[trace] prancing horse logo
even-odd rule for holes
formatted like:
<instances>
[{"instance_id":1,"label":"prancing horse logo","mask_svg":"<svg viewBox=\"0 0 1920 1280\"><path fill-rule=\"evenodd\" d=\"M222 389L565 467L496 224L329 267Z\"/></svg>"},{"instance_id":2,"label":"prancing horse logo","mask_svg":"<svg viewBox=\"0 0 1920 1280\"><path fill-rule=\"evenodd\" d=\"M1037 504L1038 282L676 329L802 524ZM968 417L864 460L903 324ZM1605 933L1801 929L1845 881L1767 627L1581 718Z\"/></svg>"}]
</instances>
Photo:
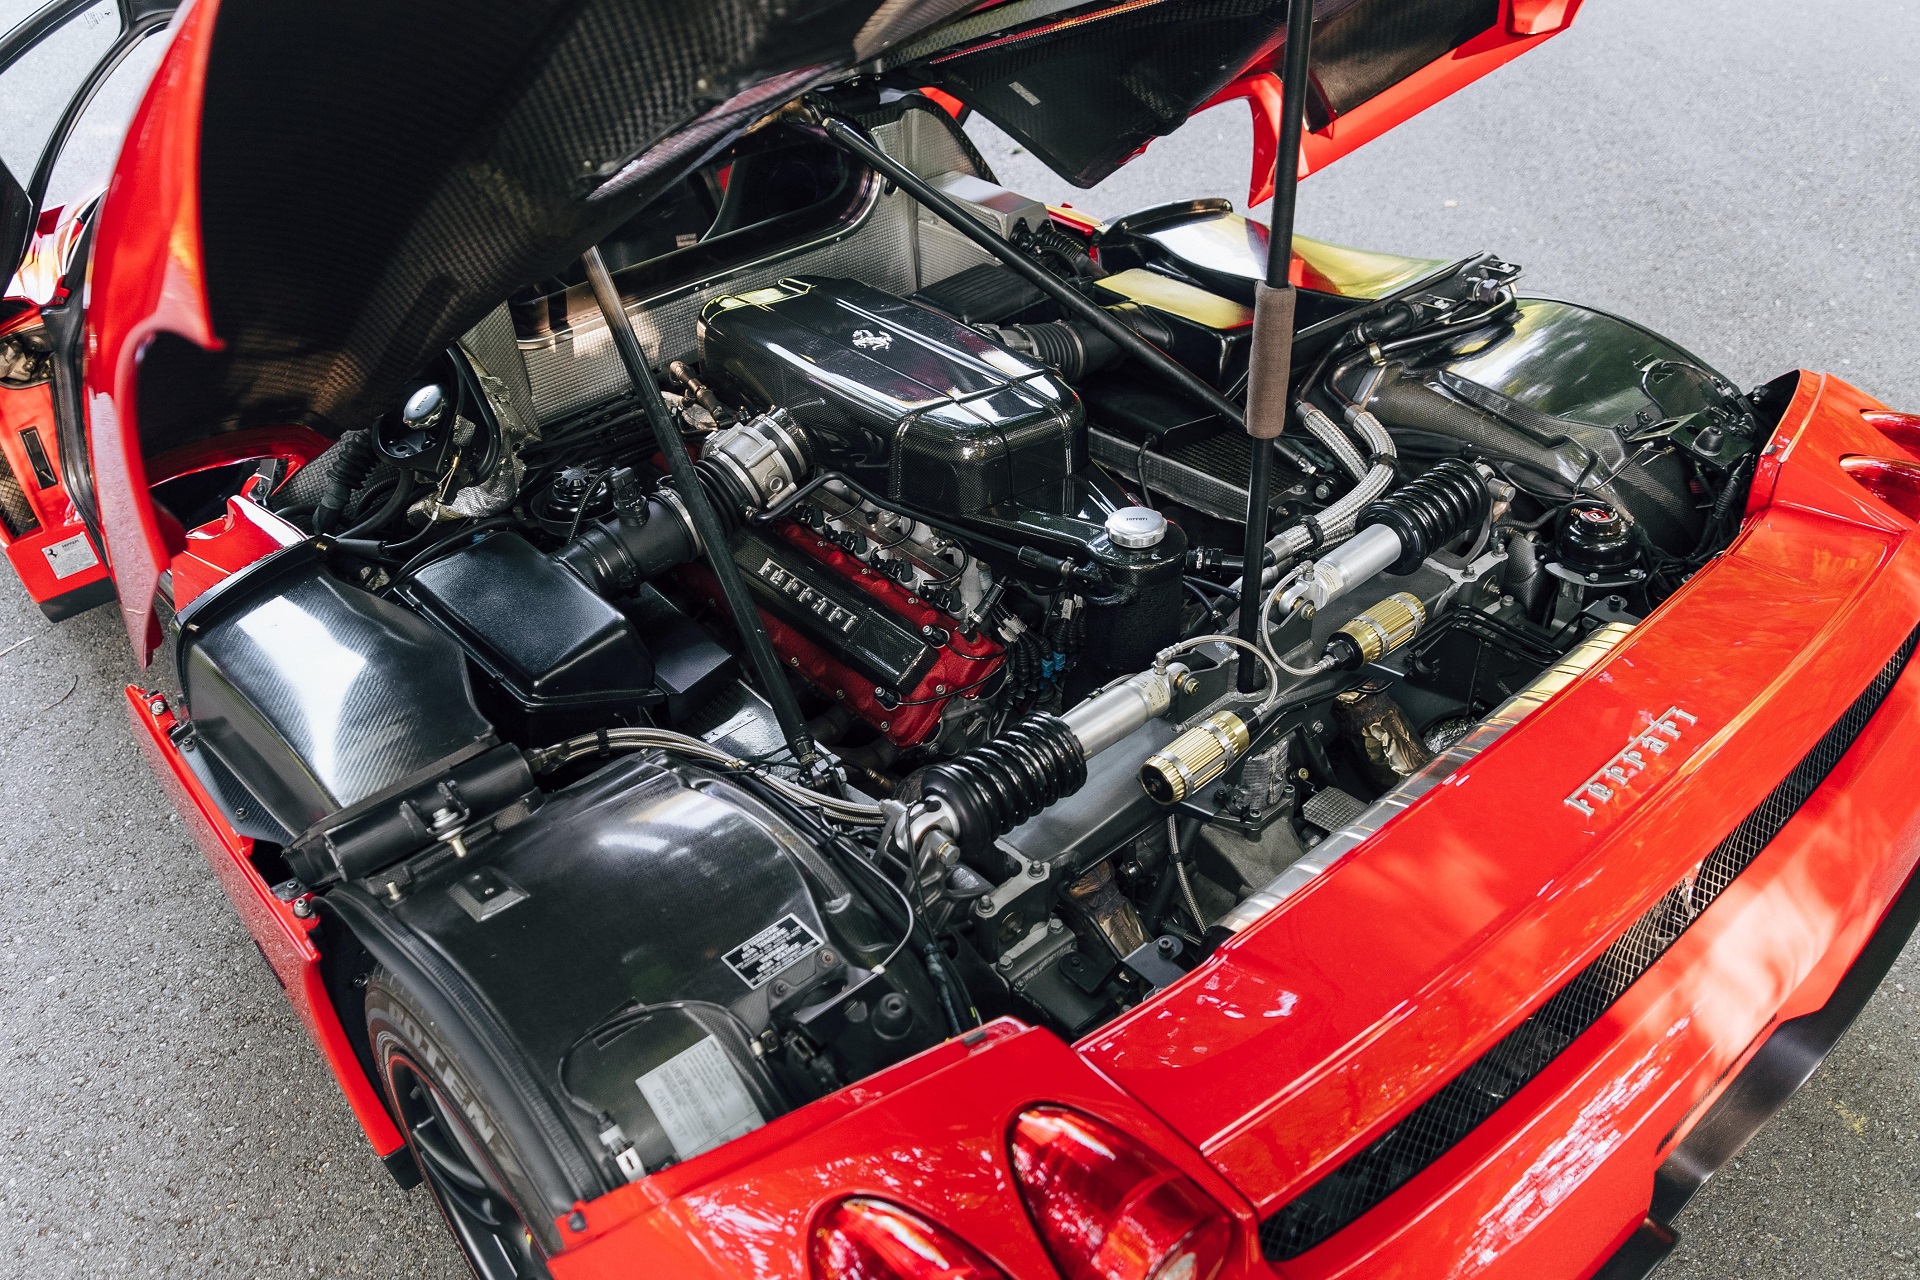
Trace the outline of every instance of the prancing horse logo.
<instances>
[{"instance_id":1,"label":"prancing horse logo","mask_svg":"<svg viewBox=\"0 0 1920 1280\"><path fill-rule=\"evenodd\" d=\"M851 336L853 344L857 347L868 350L885 350L890 348L893 340L891 334L884 332L876 332L863 328L854 331Z\"/></svg>"}]
</instances>

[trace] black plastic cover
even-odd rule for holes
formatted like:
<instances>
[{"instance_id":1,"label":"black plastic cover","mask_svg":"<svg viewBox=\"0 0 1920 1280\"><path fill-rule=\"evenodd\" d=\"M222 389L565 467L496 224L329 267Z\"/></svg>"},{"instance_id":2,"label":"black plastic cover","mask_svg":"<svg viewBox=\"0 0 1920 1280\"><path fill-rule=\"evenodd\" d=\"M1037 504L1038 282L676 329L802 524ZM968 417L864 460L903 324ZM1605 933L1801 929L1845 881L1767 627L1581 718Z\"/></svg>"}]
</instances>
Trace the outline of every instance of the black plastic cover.
<instances>
[{"instance_id":1,"label":"black plastic cover","mask_svg":"<svg viewBox=\"0 0 1920 1280\"><path fill-rule=\"evenodd\" d=\"M569 571L514 533L498 533L422 568L406 586L405 595L421 612L456 638L495 689L504 695L519 724L544 737L562 736L581 727L596 727L655 699L652 658L628 618Z\"/></svg>"},{"instance_id":2,"label":"black plastic cover","mask_svg":"<svg viewBox=\"0 0 1920 1280\"><path fill-rule=\"evenodd\" d=\"M460 648L418 615L331 578L304 543L255 566L197 602L183 617L178 666L195 747L213 751L284 829L296 834L349 807L426 777L495 743L491 727L476 708Z\"/></svg>"},{"instance_id":3,"label":"black plastic cover","mask_svg":"<svg viewBox=\"0 0 1920 1280\"><path fill-rule=\"evenodd\" d=\"M1076 394L1047 369L999 346L951 317L848 279L799 278L754 292L715 299L703 312L703 356L708 374L762 405L785 407L803 425L821 463L854 474L897 501L936 514L971 514L1040 485L1064 480L1087 462L1081 407Z\"/></svg>"},{"instance_id":4,"label":"black plastic cover","mask_svg":"<svg viewBox=\"0 0 1920 1280\"><path fill-rule=\"evenodd\" d=\"M816 901L819 886L808 883L824 867L800 834L731 783L700 770L669 770L653 759L634 756L552 796L537 814L415 883L391 912L461 973L506 1023L528 1059L614 1115L649 1169L681 1155L636 1082L712 1034L719 1061L731 1065L760 1115L738 1117L748 1126L775 1114L777 1096L745 1045L771 1024L777 979L798 991L847 972Z\"/></svg>"}]
</instances>

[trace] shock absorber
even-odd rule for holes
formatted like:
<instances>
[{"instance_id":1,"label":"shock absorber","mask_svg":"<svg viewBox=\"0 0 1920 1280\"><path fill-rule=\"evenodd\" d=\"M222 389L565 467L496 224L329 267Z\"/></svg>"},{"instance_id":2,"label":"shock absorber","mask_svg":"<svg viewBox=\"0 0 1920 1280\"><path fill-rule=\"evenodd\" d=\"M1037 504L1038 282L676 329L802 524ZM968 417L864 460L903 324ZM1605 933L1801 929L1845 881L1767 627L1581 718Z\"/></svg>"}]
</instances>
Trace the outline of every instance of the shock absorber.
<instances>
[{"instance_id":1,"label":"shock absorber","mask_svg":"<svg viewBox=\"0 0 1920 1280\"><path fill-rule=\"evenodd\" d=\"M933 822L959 845L963 857L978 858L995 839L1086 784L1088 759L1116 744L1171 707L1174 686L1187 675L1185 666L1170 662L1119 681L1057 716L1043 713L1026 718L988 743L951 760L930 766L919 774L921 796L938 802Z\"/></svg>"},{"instance_id":2,"label":"shock absorber","mask_svg":"<svg viewBox=\"0 0 1920 1280\"><path fill-rule=\"evenodd\" d=\"M1280 606L1287 611L1305 607L1316 611L1381 572L1399 575L1411 572L1436 550L1483 525L1491 513L1493 499L1488 477L1477 465L1460 458L1443 459L1424 474L1361 509L1357 534L1313 563L1280 597Z\"/></svg>"}]
</instances>

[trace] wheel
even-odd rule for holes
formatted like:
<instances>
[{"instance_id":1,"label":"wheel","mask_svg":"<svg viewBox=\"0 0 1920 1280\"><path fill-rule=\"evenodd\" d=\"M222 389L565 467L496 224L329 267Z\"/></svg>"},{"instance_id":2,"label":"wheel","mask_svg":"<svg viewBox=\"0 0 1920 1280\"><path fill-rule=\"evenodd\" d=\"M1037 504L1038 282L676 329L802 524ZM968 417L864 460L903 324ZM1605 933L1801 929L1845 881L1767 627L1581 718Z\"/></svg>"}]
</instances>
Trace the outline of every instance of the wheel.
<instances>
[{"instance_id":1,"label":"wheel","mask_svg":"<svg viewBox=\"0 0 1920 1280\"><path fill-rule=\"evenodd\" d=\"M402 980L384 968L376 968L366 986L366 1015L369 1038L384 1087L423 1177L469 1265L479 1280L547 1280L545 1231L539 1217L530 1217L520 1206L538 1203L518 1173L523 1166L492 1117L494 1109L471 1081L473 1076L434 1034L432 1022L409 995Z\"/></svg>"}]
</instances>

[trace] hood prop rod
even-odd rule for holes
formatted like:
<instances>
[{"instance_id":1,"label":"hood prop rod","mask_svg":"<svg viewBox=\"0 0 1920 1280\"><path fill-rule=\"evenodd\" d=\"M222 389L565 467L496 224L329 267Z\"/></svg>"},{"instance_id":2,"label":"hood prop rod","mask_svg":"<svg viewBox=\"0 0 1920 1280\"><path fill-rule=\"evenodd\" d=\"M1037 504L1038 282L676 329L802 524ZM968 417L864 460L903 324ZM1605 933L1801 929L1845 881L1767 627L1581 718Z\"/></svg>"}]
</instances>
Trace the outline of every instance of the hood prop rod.
<instances>
[{"instance_id":1,"label":"hood prop rod","mask_svg":"<svg viewBox=\"0 0 1920 1280\"><path fill-rule=\"evenodd\" d=\"M1296 331L1296 295L1290 279L1291 249L1296 218L1299 163L1309 77L1313 0L1291 0L1284 51L1282 124L1275 162L1274 190L1265 278L1256 288L1245 428L1252 441L1242 584L1239 599L1238 636L1255 647L1261 643L1261 605L1274 447L1288 420L1293 345ZM1242 694L1255 692L1264 676L1256 664L1241 660L1237 686Z\"/></svg>"},{"instance_id":2,"label":"hood prop rod","mask_svg":"<svg viewBox=\"0 0 1920 1280\"><path fill-rule=\"evenodd\" d=\"M706 562L717 579L752 666L773 709L787 745L805 776L812 782L823 772L824 761L807 731L798 703L762 624L741 571L727 551L728 541L723 527L698 476L684 440L672 418L598 246L589 247L582 256L587 278L619 355L669 467L674 486L692 520Z\"/></svg>"},{"instance_id":3,"label":"hood prop rod","mask_svg":"<svg viewBox=\"0 0 1920 1280\"><path fill-rule=\"evenodd\" d=\"M1066 311L1092 325L1122 349L1190 399L1241 426L1243 410L1112 315L965 212L954 201L902 163L879 148L859 128L839 118L827 115L819 123L830 139L868 164L967 238L1048 295Z\"/></svg>"}]
</instances>

